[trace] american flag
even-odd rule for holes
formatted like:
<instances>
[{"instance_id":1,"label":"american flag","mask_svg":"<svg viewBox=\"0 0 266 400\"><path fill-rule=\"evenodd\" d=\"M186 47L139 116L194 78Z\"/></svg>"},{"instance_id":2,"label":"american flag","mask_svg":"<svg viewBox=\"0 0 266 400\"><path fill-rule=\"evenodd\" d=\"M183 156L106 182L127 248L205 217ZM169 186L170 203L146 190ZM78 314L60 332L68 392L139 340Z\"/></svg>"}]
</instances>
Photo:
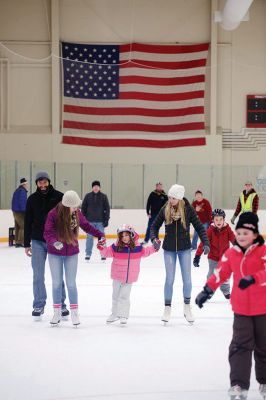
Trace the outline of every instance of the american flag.
<instances>
[{"instance_id":1,"label":"american flag","mask_svg":"<svg viewBox=\"0 0 266 400\"><path fill-rule=\"evenodd\" d=\"M205 144L204 105L205 77L205 70L209 44L178 45L146 44L137 43L117 45L109 44L79 44L62 42L63 83L63 143L93 146L166 148L184 146L197 146Z\"/></svg>"}]
</instances>

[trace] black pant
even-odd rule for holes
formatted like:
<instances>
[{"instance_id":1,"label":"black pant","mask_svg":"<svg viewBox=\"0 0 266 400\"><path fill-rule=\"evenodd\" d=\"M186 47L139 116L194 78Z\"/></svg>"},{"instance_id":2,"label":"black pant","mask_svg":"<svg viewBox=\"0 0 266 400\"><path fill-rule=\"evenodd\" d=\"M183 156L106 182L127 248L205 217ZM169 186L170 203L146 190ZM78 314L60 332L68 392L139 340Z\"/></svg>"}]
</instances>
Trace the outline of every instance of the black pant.
<instances>
[{"instance_id":1,"label":"black pant","mask_svg":"<svg viewBox=\"0 0 266 400\"><path fill-rule=\"evenodd\" d=\"M238 385L242 388L248 390L250 385L250 379L252 363L252 353L254 350L255 368L256 380L261 384L266 384L266 314L254 316L247 316L236 314L234 314L233 331L233 337L229 349L230 376L231 386Z\"/></svg>"}]
</instances>

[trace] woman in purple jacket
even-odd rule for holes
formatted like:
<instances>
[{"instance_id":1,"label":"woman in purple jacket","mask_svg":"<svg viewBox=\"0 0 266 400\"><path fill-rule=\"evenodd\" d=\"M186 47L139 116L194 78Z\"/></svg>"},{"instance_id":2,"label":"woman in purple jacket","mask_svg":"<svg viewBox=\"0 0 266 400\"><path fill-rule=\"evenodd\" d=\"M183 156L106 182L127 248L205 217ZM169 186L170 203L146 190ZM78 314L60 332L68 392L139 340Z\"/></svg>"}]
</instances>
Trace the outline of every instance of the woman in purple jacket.
<instances>
[{"instance_id":1,"label":"woman in purple jacket","mask_svg":"<svg viewBox=\"0 0 266 400\"><path fill-rule=\"evenodd\" d=\"M78 296L76 284L76 279L78 260L79 247L78 242L78 237L79 225L85 232L99 238L103 244L105 240L101 231L94 228L86 219L78 208L82 203L77 193L73 191L67 191L64 195L60 203L48 213L44 233L44 237L47 243L48 257L52 279L54 315L50 322L54 326L59 324L61 317L61 305L63 272L64 270L70 305L72 323L75 327L80 324L78 312Z\"/></svg>"}]
</instances>

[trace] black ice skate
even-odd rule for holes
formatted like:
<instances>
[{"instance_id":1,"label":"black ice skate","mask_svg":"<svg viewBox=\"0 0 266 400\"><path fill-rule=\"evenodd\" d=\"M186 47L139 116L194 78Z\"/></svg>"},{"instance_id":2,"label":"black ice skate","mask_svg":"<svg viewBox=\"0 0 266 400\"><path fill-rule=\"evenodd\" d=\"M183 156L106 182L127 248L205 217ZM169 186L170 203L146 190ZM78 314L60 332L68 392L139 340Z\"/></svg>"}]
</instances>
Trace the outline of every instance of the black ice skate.
<instances>
[{"instance_id":1,"label":"black ice skate","mask_svg":"<svg viewBox=\"0 0 266 400\"><path fill-rule=\"evenodd\" d=\"M68 309L66 308L62 308L61 313L62 320L68 320L68 317L70 313Z\"/></svg>"},{"instance_id":2,"label":"black ice skate","mask_svg":"<svg viewBox=\"0 0 266 400\"><path fill-rule=\"evenodd\" d=\"M42 314L44 314L44 307L35 307L32 312L32 316L35 318L33 319L37 321L41 319Z\"/></svg>"}]
</instances>

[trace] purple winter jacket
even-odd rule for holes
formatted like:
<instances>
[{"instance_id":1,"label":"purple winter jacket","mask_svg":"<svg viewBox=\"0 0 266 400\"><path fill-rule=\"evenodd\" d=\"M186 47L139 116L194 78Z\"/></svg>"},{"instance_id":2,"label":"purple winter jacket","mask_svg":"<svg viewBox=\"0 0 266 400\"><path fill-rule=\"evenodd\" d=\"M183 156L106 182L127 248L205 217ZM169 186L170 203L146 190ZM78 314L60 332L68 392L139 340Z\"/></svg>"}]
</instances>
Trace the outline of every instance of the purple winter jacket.
<instances>
[{"instance_id":1,"label":"purple winter jacket","mask_svg":"<svg viewBox=\"0 0 266 400\"><path fill-rule=\"evenodd\" d=\"M63 241L63 247L60 251L56 249L53 244L58 241L56 230L57 209L55 206L48 214L45 225L44 234L44 239L46 240L48 253L51 254L63 256L71 256L75 254L79 253L79 247L78 240L76 240L76 245L68 244ZM89 223L80 210L78 210L79 222L80 227L87 233L99 238L104 237L104 233L103 233L96 229Z\"/></svg>"}]
</instances>

